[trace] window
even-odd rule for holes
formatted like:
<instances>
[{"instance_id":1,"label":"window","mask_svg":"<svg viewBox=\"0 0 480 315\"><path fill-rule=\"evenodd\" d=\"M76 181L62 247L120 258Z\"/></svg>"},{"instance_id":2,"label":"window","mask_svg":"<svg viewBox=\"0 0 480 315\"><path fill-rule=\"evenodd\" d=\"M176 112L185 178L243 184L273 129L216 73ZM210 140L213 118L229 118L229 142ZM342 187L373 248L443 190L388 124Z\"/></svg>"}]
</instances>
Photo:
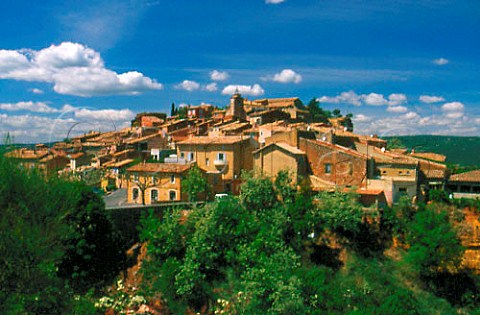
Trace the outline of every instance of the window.
<instances>
[{"instance_id":1,"label":"window","mask_svg":"<svg viewBox=\"0 0 480 315\"><path fill-rule=\"evenodd\" d=\"M399 175L402 175L402 171L399 171Z\"/></svg>"},{"instance_id":2,"label":"window","mask_svg":"<svg viewBox=\"0 0 480 315\"><path fill-rule=\"evenodd\" d=\"M382 173L385 174L388 172L385 170L383 170Z\"/></svg>"},{"instance_id":3,"label":"window","mask_svg":"<svg viewBox=\"0 0 480 315\"><path fill-rule=\"evenodd\" d=\"M153 186L154 185L156 184L156 177L155 176L151 176L151 180Z\"/></svg>"},{"instance_id":4,"label":"window","mask_svg":"<svg viewBox=\"0 0 480 315\"><path fill-rule=\"evenodd\" d=\"M158 201L158 190L156 189L152 189L151 192L151 202L155 202Z\"/></svg>"},{"instance_id":5,"label":"window","mask_svg":"<svg viewBox=\"0 0 480 315\"><path fill-rule=\"evenodd\" d=\"M172 201L173 201L177 200L177 196L176 191L172 190L169 193L169 200Z\"/></svg>"},{"instance_id":6,"label":"window","mask_svg":"<svg viewBox=\"0 0 480 315\"><path fill-rule=\"evenodd\" d=\"M225 159L225 154L223 153L218 153L217 156L217 160L219 160L224 161Z\"/></svg>"},{"instance_id":7,"label":"window","mask_svg":"<svg viewBox=\"0 0 480 315\"><path fill-rule=\"evenodd\" d=\"M174 184L175 182L175 175L171 175L170 179L170 183Z\"/></svg>"},{"instance_id":8,"label":"window","mask_svg":"<svg viewBox=\"0 0 480 315\"><path fill-rule=\"evenodd\" d=\"M399 188L399 192L402 193L407 193L407 188L403 187L401 188Z\"/></svg>"},{"instance_id":9,"label":"window","mask_svg":"<svg viewBox=\"0 0 480 315\"><path fill-rule=\"evenodd\" d=\"M137 200L139 196L139 189L137 188L133 188L132 191L132 196L133 200Z\"/></svg>"},{"instance_id":10,"label":"window","mask_svg":"<svg viewBox=\"0 0 480 315\"><path fill-rule=\"evenodd\" d=\"M206 158L206 166L209 166L209 158Z\"/></svg>"},{"instance_id":11,"label":"window","mask_svg":"<svg viewBox=\"0 0 480 315\"><path fill-rule=\"evenodd\" d=\"M185 158L185 153L183 152L181 152L180 155L181 158Z\"/></svg>"},{"instance_id":12,"label":"window","mask_svg":"<svg viewBox=\"0 0 480 315\"><path fill-rule=\"evenodd\" d=\"M330 174L331 172L331 164L329 163L325 163L324 166L325 174Z\"/></svg>"},{"instance_id":13,"label":"window","mask_svg":"<svg viewBox=\"0 0 480 315\"><path fill-rule=\"evenodd\" d=\"M133 180L136 181L140 180L139 179L139 178L138 174L134 174L133 176Z\"/></svg>"},{"instance_id":14,"label":"window","mask_svg":"<svg viewBox=\"0 0 480 315\"><path fill-rule=\"evenodd\" d=\"M189 155L188 161L189 159L189 161L193 161L194 159L194 152L190 152Z\"/></svg>"}]
</instances>

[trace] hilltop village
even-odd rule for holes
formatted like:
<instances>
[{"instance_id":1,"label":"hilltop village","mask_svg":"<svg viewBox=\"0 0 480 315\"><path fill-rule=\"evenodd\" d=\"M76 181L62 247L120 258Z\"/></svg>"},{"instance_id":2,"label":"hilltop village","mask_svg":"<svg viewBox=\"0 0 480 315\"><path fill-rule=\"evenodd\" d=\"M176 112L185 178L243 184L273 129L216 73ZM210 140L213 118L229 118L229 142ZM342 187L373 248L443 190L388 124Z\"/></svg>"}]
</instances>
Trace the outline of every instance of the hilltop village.
<instances>
[{"instance_id":1,"label":"hilltop village","mask_svg":"<svg viewBox=\"0 0 480 315\"><path fill-rule=\"evenodd\" d=\"M187 201L187 195L182 189L182 182L191 168L195 165L201 170L211 187L210 198L219 194L238 194L242 180L242 171L254 170L268 176L274 177L282 170L288 170L297 186L307 187L313 191L355 191L364 205L392 205L404 194L414 200L426 200L429 190L446 190L454 197L471 197L480 195L480 172L476 171L451 176L444 162L446 157L438 154L409 152L403 149L387 149L387 141L373 135L361 135L353 132L352 114L343 115L337 109L327 117L319 106L305 106L299 98L281 98L250 100L243 98L237 91L224 110L209 104L177 108L172 104L171 116L161 113L138 113L129 128L102 133L93 131L49 146L40 144L31 149L23 148L12 150L7 155L29 168L38 168L48 174L55 172L80 179L105 191L120 189L126 190L124 203L149 205L154 203Z\"/></svg>"}]
</instances>

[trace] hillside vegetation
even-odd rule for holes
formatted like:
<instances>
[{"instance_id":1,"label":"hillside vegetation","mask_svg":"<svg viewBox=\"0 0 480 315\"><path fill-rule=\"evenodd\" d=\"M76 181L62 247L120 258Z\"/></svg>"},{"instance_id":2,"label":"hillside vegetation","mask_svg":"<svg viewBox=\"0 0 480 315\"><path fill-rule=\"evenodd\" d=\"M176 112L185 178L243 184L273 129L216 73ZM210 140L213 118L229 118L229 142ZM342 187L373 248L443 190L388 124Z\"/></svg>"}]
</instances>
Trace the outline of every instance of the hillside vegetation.
<instances>
[{"instance_id":1,"label":"hillside vegetation","mask_svg":"<svg viewBox=\"0 0 480 315\"><path fill-rule=\"evenodd\" d=\"M457 164L461 166L473 166L480 167L480 137L469 137L447 136L425 135L416 135L414 136L405 136L383 137L387 140L397 139L408 149L413 149L418 152L432 152L442 154L447 156L447 164Z\"/></svg>"},{"instance_id":2,"label":"hillside vegetation","mask_svg":"<svg viewBox=\"0 0 480 315\"><path fill-rule=\"evenodd\" d=\"M143 280L141 291L147 299L161 300L175 314L339 314L453 314L459 311L467 314L478 312L478 278L460 267L463 250L452 223L460 219L459 210L451 205L437 203L415 207L406 199L393 208L366 218L362 207L354 195L346 193L321 193L314 196L292 189L287 173L280 173L273 184L270 178L247 175L239 197L226 198L191 211L186 218L184 212L175 209L160 220L151 214L142 220L141 237L147 244L148 259L142 264ZM391 246L394 237L401 246Z\"/></svg>"},{"instance_id":3,"label":"hillside vegetation","mask_svg":"<svg viewBox=\"0 0 480 315\"><path fill-rule=\"evenodd\" d=\"M355 195L341 192L310 194L307 188L296 190L287 172L280 172L275 179L245 173L240 196L224 198L187 212L172 208L160 218L149 212L144 215L139 226L140 239L146 244L147 251L139 272L143 276L139 288L126 288L121 280L126 267L124 251L118 231L104 210L102 200L83 184L53 177L49 179L34 171L27 170L0 157L0 300L2 314L128 314L141 308L152 310L160 304L162 310L153 314L454 314L480 314L479 278L460 266L463 250L455 226L462 218L462 212L453 205L436 202L429 205L412 205L406 198L393 208L380 212L370 211L368 218Z\"/></svg>"}]
</instances>

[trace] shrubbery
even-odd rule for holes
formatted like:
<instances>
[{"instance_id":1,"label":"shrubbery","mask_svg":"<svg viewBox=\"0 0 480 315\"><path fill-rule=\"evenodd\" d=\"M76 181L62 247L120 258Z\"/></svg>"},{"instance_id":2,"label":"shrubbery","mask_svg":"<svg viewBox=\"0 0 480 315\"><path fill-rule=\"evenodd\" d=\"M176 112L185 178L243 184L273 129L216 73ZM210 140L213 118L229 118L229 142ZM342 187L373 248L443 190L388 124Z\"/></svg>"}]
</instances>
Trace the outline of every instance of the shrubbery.
<instances>
[{"instance_id":1,"label":"shrubbery","mask_svg":"<svg viewBox=\"0 0 480 315\"><path fill-rule=\"evenodd\" d=\"M418 208L404 200L397 206L367 220L364 212L355 195L342 193L323 193L311 196L303 191L294 189L286 173L280 173L274 182L269 178L247 174L239 197L229 197L193 210L185 218L185 213L175 210L166 214L162 222L151 214L142 220L142 240L148 242L149 259L143 265L144 280L143 289L147 296L162 296L163 300L174 313L182 313L189 309L197 311L209 311L218 314L382 314L431 314L433 310L445 313L455 312L449 303L435 296L439 291L430 289L429 283L423 275L445 270L453 271L457 268L462 249L446 215L434 205ZM383 254L386 245L391 243L392 235L403 235L403 241L411 246L405 257L403 249L397 249L401 260L392 260ZM331 248L329 243L332 237L342 244L340 248Z\"/></svg>"},{"instance_id":2,"label":"shrubbery","mask_svg":"<svg viewBox=\"0 0 480 315\"><path fill-rule=\"evenodd\" d=\"M42 174L34 170L28 170L7 160L0 153L0 251L2 255L0 262L0 305L2 305L2 314L69 314L92 314L92 303L82 295L90 288L101 285L115 276L123 260L123 255L115 234L104 210L103 201L92 192L90 188L80 183L66 181L56 177L47 178Z\"/></svg>"}]
</instances>

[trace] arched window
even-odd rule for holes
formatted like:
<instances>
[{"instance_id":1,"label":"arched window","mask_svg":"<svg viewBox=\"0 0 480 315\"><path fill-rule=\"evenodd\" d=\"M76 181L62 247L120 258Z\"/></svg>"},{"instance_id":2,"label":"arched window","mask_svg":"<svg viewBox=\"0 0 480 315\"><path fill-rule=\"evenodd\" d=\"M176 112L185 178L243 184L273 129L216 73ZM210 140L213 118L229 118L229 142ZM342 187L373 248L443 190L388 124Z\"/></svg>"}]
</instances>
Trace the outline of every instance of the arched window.
<instances>
[{"instance_id":1,"label":"arched window","mask_svg":"<svg viewBox=\"0 0 480 315\"><path fill-rule=\"evenodd\" d=\"M169 200L172 201L178 200L177 199L177 195L176 191L172 190L170 190L169 193Z\"/></svg>"},{"instance_id":2,"label":"arched window","mask_svg":"<svg viewBox=\"0 0 480 315\"><path fill-rule=\"evenodd\" d=\"M151 202L155 202L158 201L158 190L156 189L152 189L151 192Z\"/></svg>"},{"instance_id":3,"label":"arched window","mask_svg":"<svg viewBox=\"0 0 480 315\"><path fill-rule=\"evenodd\" d=\"M132 196L133 200L137 200L139 196L139 189L137 188L133 188L132 191Z\"/></svg>"}]
</instances>

